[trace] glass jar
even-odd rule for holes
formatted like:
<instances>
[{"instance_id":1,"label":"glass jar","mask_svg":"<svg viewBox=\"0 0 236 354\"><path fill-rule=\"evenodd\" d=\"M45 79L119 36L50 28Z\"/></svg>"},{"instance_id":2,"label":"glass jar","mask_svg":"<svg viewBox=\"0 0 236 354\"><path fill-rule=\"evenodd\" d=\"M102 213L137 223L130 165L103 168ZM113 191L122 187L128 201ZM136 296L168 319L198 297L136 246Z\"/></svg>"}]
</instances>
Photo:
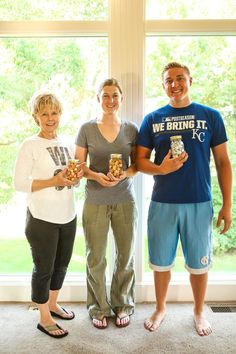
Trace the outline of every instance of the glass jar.
<instances>
[{"instance_id":1,"label":"glass jar","mask_svg":"<svg viewBox=\"0 0 236 354\"><path fill-rule=\"evenodd\" d=\"M112 154L110 155L109 166L109 172L115 177L119 178L122 173L123 169L122 168L122 154Z\"/></svg>"},{"instance_id":2,"label":"glass jar","mask_svg":"<svg viewBox=\"0 0 236 354\"><path fill-rule=\"evenodd\" d=\"M77 174L80 169L79 165L80 163L81 162L77 159L69 159L68 162L66 176L66 178L73 182L77 180Z\"/></svg>"},{"instance_id":3,"label":"glass jar","mask_svg":"<svg viewBox=\"0 0 236 354\"><path fill-rule=\"evenodd\" d=\"M184 145L182 140L182 136L180 135L175 135L177 136L172 136L170 137L171 143L171 148L172 156L173 158L178 157L183 151L184 153Z\"/></svg>"}]
</instances>

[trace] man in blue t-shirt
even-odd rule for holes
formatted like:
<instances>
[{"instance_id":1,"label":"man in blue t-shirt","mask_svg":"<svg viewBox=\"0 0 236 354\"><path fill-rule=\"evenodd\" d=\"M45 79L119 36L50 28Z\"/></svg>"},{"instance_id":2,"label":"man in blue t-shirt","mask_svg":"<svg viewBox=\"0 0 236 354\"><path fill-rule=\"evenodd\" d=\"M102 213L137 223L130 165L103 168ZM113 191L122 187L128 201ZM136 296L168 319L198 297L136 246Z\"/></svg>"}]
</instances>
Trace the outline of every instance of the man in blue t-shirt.
<instances>
[{"instance_id":1,"label":"man in blue t-shirt","mask_svg":"<svg viewBox=\"0 0 236 354\"><path fill-rule=\"evenodd\" d=\"M172 61L164 69L162 73L162 85L169 99L169 104L147 115L142 122L139 134L136 165L138 170L154 176L154 184L148 217L148 233L149 263L154 272L154 278L157 304L156 309L149 319L145 319L145 328L150 331L154 331L159 327L165 316L166 298L171 275L171 269L174 265L178 240L180 239L185 260L185 266L190 274L190 279L194 300L194 319L197 332L201 336L209 335L212 331L211 326L205 317L203 311L208 278L208 271L211 266L212 240L212 220L213 214L211 188L210 166L210 150L213 154L223 201L218 217L217 226L219 228L223 220L223 227L219 233L223 234L230 228L231 218L232 170L227 150L227 138L223 120L218 111L191 101L189 92L192 80L188 67ZM184 145L184 151L178 157L173 157L170 147L171 136L180 136ZM153 163L150 159L152 150L156 151Z\"/></svg>"}]
</instances>

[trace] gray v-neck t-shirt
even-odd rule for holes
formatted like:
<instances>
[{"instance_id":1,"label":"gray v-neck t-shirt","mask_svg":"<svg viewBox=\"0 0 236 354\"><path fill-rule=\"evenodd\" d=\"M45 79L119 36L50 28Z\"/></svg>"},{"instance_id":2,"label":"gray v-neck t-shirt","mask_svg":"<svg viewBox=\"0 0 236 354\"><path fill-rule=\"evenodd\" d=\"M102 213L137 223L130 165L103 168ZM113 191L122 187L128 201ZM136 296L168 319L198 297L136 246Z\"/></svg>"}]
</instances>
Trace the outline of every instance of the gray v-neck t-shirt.
<instances>
[{"instance_id":1,"label":"gray v-neck t-shirt","mask_svg":"<svg viewBox=\"0 0 236 354\"><path fill-rule=\"evenodd\" d=\"M138 130L137 126L132 122L122 120L120 130L116 138L113 142L108 142L99 130L96 118L83 124L80 129L76 138L76 145L88 149L89 163L89 167L92 171L107 174L109 170L109 166L110 154L122 154L123 170L126 170L130 164L130 155L132 146L136 145ZM101 204L110 205L134 200L133 177L128 177L121 181L116 186L110 187L105 187L93 180L87 180L85 197L88 204Z\"/></svg>"}]
</instances>

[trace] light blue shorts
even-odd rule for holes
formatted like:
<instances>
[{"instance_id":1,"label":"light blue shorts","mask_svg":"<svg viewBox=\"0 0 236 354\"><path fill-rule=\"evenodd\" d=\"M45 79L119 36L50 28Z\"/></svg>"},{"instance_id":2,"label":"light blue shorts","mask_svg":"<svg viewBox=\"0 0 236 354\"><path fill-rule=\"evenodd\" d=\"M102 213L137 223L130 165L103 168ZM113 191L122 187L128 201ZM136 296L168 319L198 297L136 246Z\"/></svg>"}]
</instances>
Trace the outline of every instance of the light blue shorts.
<instances>
[{"instance_id":1,"label":"light blue shorts","mask_svg":"<svg viewBox=\"0 0 236 354\"><path fill-rule=\"evenodd\" d=\"M211 201L199 203L179 204L160 203L151 201L148 216L148 238L149 260L150 268L156 271L169 271L174 265L178 241L180 237L186 268L191 274L202 274L207 272L211 266L212 246L212 227L213 209Z\"/></svg>"}]
</instances>

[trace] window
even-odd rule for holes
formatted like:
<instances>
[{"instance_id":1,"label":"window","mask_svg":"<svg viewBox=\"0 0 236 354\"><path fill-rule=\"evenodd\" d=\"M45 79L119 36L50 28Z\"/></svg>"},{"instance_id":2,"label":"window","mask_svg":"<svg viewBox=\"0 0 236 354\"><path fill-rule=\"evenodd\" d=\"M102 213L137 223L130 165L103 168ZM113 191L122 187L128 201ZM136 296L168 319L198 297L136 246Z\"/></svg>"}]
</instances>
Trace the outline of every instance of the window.
<instances>
[{"instance_id":1,"label":"window","mask_svg":"<svg viewBox=\"0 0 236 354\"><path fill-rule=\"evenodd\" d=\"M161 72L163 68L163 63L167 63L174 60L185 63L189 66L193 79L193 83L191 89L191 96L192 100L207 105L211 106L219 110L224 118L229 140L229 150L231 159L233 166L233 172L236 171L236 152L235 147L236 139L235 135L236 127L236 108L234 95L232 94L236 88L234 77L235 71L236 54L234 49L236 45L236 37L210 36L198 36L164 37L150 36L146 38L146 100L145 111L150 112L167 103L167 98L161 86ZM225 236L220 235L215 225L219 209L221 206L221 194L219 190L215 169L212 164L212 181L214 213L214 265L212 272L234 273L236 268L235 258L236 250L236 235L234 226L229 230ZM179 250L174 272L185 272L183 265L182 251ZM151 176L145 176L146 180L145 186L146 190L146 195L150 197L153 182ZM233 204L233 225L235 224L236 212L235 201ZM147 196L145 203L149 204L149 201ZM234 180L236 176L234 172Z\"/></svg>"},{"instance_id":2,"label":"window","mask_svg":"<svg viewBox=\"0 0 236 354\"><path fill-rule=\"evenodd\" d=\"M104 0L95 0L91 1L85 0L76 1L72 0L53 0L49 1L45 0L20 0L14 1L0 0L1 16L0 14L1 20L6 20L10 21L17 20L25 20L29 21L36 20L75 20L105 20L108 16L108 1Z\"/></svg>"},{"instance_id":3,"label":"window","mask_svg":"<svg viewBox=\"0 0 236 354\"><path fill-rule=\"evenodd\" d=\"M24 234L25 212L24 202L26 196L14 191L11 179L17 149L20 142L30 135L35 134L38 130L28 110L28 104L33 92L44 88L51 89L56 92L62 100L64 108L61 125L61 133L65 134L74 140L81 123L93 117L96 111L96 87L102 79L108 75L108 49L107 38L88 38L10 38L0 40L1 53L2 53L0 62L1 72L0 76L1 80L0 116L1 128L0 139L1 143L0 150L0 158L2 169L0 196L1 196L0 215L1 228L0 235L0 251L1 255L0 274L11 274L31 272L32 264L29 247ZM83 190L81 186L76 192L77 196L78 220L77 237L70 268L70 272L85 272L85 260L84 241L80 213L83 202ZM93 52L93 60L91 61L91 52Z\"/></svg>"},{"instance_id":4,"label":"window","mask_svg":"<svg viewBox=\"0 0 236 354\"><path fill-rule=\"evenodd\" d=\"M220 110L225 118L230 139L234 142L230 146L232 159L235 167L235 107L233 92L235 92L235 43L236 13L234 0L218 1L201 1L166 0L94 0L40 1L18 0L13 2L0 0L0 47L1 51L0 64L1 88L0 103L0 162L1 166L0 197L0 275L7 274L30 273L32 266L30 251L27 243L23 239L25 207L20 196L16 196L12 188L11 179L17 144L36 130L28 111L27 103L34 90L44 85L58 89L65 102L63 131L74 136L80 123L89 118L94 111L94 89L101 78L112 75L120 80L125 94L121 114L139 125L145 113L163 104L166 100L161 88L160 71L163 64L171 59L173 54L175 59L186 61L192 70L196 86L193 85L192 97L200 102L211 104ZM154 301L153 283L146 274L150 274L147 259L147 244L144 239L146 234L146 213L150 198L152 179L140 174L134 179L139 210L139 227L136 242L136 276L137 282L136 297L137 301ZM85 271L81 223L78 227L78 235L70 268L70 274ZM16 283L17 291L13 292L0 291L3 301L29 300L29 283L27 279L27 298L24 285ZM79 279L76 274L75 292L69 288L68 296L62 297L65 301L86 300L86 288L83 278L78 286ZM217 278L235 280L235 267L231 262L222 274L222 264L214 266ZM231 242L235 242L235 224L233 224L231 237L219 238L219 247L226 253ZM223 300L232 300L235 289L234 285L229 290ZM214 290L207 290L215 301L219 293ZM18 241L12 232L13 224L17 224ZM77 192L82 203L82 189ZM201 53L202 62L198 60L196 53ZM224 94L219 100L217 94ZM218 207L216 200L215 215ZM113 250L111 243L110 256ZM69 280L66 286L71 287ZM180 264L179 271L184 268ZM146 4L146 19L144 12ZM234 119L230 119L233 113Z\"/></svg>"},{"instance_id":5,"label":"window","mask_svg":"<svg viewBox=\"0 0 236 354\"><path fill-rule=\"evenodd\" d=\"M146 9L146 13L147 19L232 19L236 17L236 4L234 0L190 0L169 1L163 0L147 0Z\"/></svg>"}]
</instances>

